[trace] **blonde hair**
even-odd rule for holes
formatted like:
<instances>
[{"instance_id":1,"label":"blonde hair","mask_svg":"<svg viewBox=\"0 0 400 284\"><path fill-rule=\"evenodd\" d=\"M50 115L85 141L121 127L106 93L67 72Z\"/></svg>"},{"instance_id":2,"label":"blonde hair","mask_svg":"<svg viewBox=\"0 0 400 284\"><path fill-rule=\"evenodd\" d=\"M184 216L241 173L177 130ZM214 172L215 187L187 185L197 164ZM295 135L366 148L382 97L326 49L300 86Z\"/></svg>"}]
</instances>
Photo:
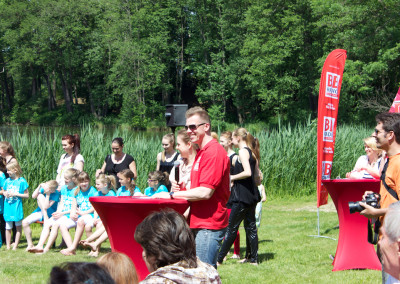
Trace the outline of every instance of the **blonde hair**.
<instances>
[{"instance_id":1,"label":"blonde hair","mask_svg":"<svg viewBox=\"0 0 400 284\"><path fill-rule=\"evenodd\" d=\"M0 148L7 151L7 153L11 155L11 156L15 158L15 153L13 148L11 144L7 141L0 141Z\"/></svg>"},{"instance_id":2,"label":"blonde hair","mask_svg":"<svg viewBox=\"0 0 400 284\"><path fill-rule=\"evenodd\" d=\"M220 137L223 137L229 140L230 141L232 141L232 132L228 131L224 131L226 132L222 132L220 135Z\"/></svg>"},{"instance_id":3,"label":"blonde hair","mask_svg":"<svg viewBox=\"0 0 400 284\"><path fill-rule=\"evenodd\" d=\"M187 110L185 115L186 119L192 117L193 115L197 115L206 122L206 123L211 124L211 121L208 112L202 108L198 106L194 107L193 107Z\"/></svg>"},{"instance_id":4,"label":"blonde hair","mask_svg":"<svg viewBox=\"0 0 400 284\"><path fill-rule=\"evenodd\" d=\"M168 186L170 182L169 181L169 174L166 172L157 171L153 171L148 174L148 178L153 180L157 180L159 185L162 184Z\"/></svg>"},{"instance_id":5,"label":"blonde hair","mask_svg":"<svg viewBox=\"0 0 400 284\"><path fill-rule=\"evenodd\" d=\"M366 145L372 149L373 151L377 152L378 156L381 156L383 151L383 150L378 148L377 146L375 137L370 136L364 139L363 140L365 145Z\"/></svg>"},{"instance_id":6,"label":"blonde hair","mask_svg":"<svg viewBox=\"0 0 400 284\"><path fill-rule=\"evenodd\" d=\"M97 263L106 269L117 284L135 284L139 283L138 275L137 274L136 269L131 259L126 255L122 253L116 252L110 252L97 259Z\"/></svg>"},{"instance_id":7,"label":"blonde hair","mask_svg":"<svg viewBox=\"0 0 400 284\"><path fill-rule=\"evenodd\" d=\"M164 135L162 139L166 139L171 143L173 148L175 148L175 137L173 133L169 133L165 135ZM165 162L165 149L162 153L161 158L162 161Z\"/></svg>"},{"instance_id":8,"label":"blonde hair","mask_svg":"<svg viewBox=\"0 0 400 284\"><path fill-rule=\"evenodd\" d=\"M115 176L111 175L100 174L96 179L96 181L99 181L100 183L107 184L107 188L115 191L116 187L116 180Z\"/></svg>"},{"instance_id":9,"label":"blonde hair","mask_svg":"<svg viewBox=\"0 0 400 284\"><path fill-rule=\"evenodd\" d=\"M22 170L18 162L16 161L12 161L6 165L6 169L9 170L15 170L15 173L18 178L22 176Z\"/></svg>"},{"instance_id":10,"label":"blonde hair","mask_svg":"<svg viewBox=\"0 0 400 284\"><path fill-rule=\"evenodd\" d=\"M260 156L259 143L258 139L254 138L245 128L238 128L233 132L233 136L238 136L242 138L246 143L247 146L251 149L252 153L257 160L260 161Z\"/></svg>"},{"instance_id":11,"label":"blonde hair","mask_svg":"<svg viewBox=\"0 0 400 284\"><path fill-rule=\"evenodd\" d=\"M51 180L47 181L49 187L51 191L55 190L59 185L57 181L55 180Z\"/></svg>"},{"instance_id":12,"label":"blonde hair","mask_svg":"<svg viewBox=\"0 0 400 284\"><path fill-rule=\"evenodd\" d=\"M191 143L190 137L186 130L184 129L182 129L178 131L177 137L180 137L186 145L190 143ZM197 150L199 146L197 144L193 143L191 145L194 150Z\"/></svg>"},{"instance_id":13,"label":"blonde hair","mask_svg":"<svg viewBox=\"0 0 400 284\"><path fill-rule=\"evenodd\" d=\"M75 185L79 184L77 179L79 175L79 170L78 170L74 168L70 168L66 169L64 173L64 177L71 178Z\"/></svg>"},{"instance_id":14,"label":"blonde hair","mask_svg":"<svg viewBox=\"0 0 400 284\"><path fill-rule=\"evenodd\" d=\"M136 185L134 178L134 173L129 169L125 169L118 173L120 174L125 178L129 178L130 180L130 182L128 186L127 187L130 192L131 196L133 196Z\"/></svg>"},{"instance_id":15,"label":"blonde hair","mask_svg":"<svg viewBox=\"0 0 400 284\"><path fill-rule=\"evenodd\" d=\"M90 184L90 178L89 174L84 171L83 171L79 173L77 179L78 183L80 183L84 181L88 180ZM80 186L78 186L75 191L74 193L75 197L79 193L81 189Z\"/></svg>"}]
</instances>

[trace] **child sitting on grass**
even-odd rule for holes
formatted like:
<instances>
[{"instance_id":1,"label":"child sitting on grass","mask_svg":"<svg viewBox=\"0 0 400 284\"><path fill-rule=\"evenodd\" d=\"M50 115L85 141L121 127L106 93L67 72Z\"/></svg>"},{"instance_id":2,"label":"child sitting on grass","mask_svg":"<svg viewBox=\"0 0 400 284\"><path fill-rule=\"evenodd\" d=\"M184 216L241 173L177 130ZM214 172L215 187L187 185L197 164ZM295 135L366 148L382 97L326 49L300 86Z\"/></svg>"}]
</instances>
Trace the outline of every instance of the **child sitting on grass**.
<instances>
[{"instance_id":1,"label":"child sitting on grass","mask_svg":"<svg viewBox=\"0 0 400 284\"><path fill-rule=\"evenodd\" d=\"M136 185L134 178L134 174L131 170L127 169L123 170L117 174L121 185L117 192L117 196L141 196L143 195L140 190Z\"/></svg>"},{"instance_id":2,"label":"child sitting on grass","mask_svg":"<svg viewBox=\"0 0 400 284\"><path fill-rule=\"evenodd\" d=\"M70 215L74 216L76 213L76 199L74 193L76 189L78 184L78 179L79 171L73 168L70 168L64 171L64 178L65 184L61 188L61 196L57 211L53 213L51 218L44 222L42 232L38 244L34 247L28 250L29 252L34 253L40 254L45 253L49 250L57 238L60 225L65 225L69 228L76 227L76 222L70 218ZM47 237L48 239L46 246L44 247ZM66 237L68 241L68 236L64 236L63 237L66 241L65 237ZM71 242L66 244L71 246L72 240ZM69 241L71 238L69 235Z\"/></svg>"},{"instance_id":3,"label":"child sitting on grass","mask_svg":"<svg viewBox=\"0 0 400 284\"><path fill-rule=\"evenodd\" d=\"M44 183L41 183L32 194L32 198L36 198L38 206L31 214L22 221L22 225L24 230L27 242L27 246L26 251L34 247L32 240L32 233L30 228L30 224L39 221L47 221L57 209L58 204L60 197L60 192L56 189L58 188L58 184L56 180L51 180Z\"/></svg>"},{"instance_id":4,"label":"child sitting on grass","mask_svg":"<svg viewBox=\"0 0 400 284\"><path fill-rule=\"evenodd\" d=\"M73 242L71 239L71 241L71 245L66 249L59 251L64 255L74 255L78 244L82 236L84 231L86 231L86 236L89 237L92 233L93 224L94 218L94 209L92 205L89 200L90 197L99 195L97 191L94 187L90 186L90 179L89 175L85 172L81 172L78 177L79 187L75 191L76 200L77 204L77 216L70 217L77 220L77 226ZM63 234L63 236L68 234L67 238L71 238L68 232L68 228L64 225L60 225L60 230ZM70 240L65 240L68 244Z\"/></svg>"},{"instance_id":5,"label":"child sitting on grass","mask_svg":"<svg viewBox=\"0 0 400 284\"><path fill-rule=\"evenodd\" d=\"M22 176L21 178L22 172L20 165L15 160L6 165L7 172L9 177L4 183L3 189L3 193L5 198L4 207L4 218L6 222L6 240L7 250L11 249L11 231L13 227L13 223L15 223L16 229L15 241L12 249L15 250L18 246L20 239L22 231L22 227L21 227L23 216L23 209L22 198L29 198L28 184L26 180Z\"/></svg>"}]
</instances>

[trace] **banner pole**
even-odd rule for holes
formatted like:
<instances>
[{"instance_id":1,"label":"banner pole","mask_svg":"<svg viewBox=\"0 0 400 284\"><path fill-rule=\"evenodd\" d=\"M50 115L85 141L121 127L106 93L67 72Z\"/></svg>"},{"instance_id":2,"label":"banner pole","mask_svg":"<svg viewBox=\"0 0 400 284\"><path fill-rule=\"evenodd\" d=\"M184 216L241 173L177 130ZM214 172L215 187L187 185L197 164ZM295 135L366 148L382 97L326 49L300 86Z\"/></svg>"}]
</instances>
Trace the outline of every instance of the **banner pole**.
<instances>
[{"instance_id":1,"label":"banner pole","mask_svg":"<svg viewBox=\"0 0 400 284\"><path fill-rule=\"evenodd\" d=\"M320 233L320 220L319 207L317 207L317 229L318 235L309 235L309 237L322 238L324 238L334 240L336 241L337 239L331 237L325 236L321 236Z\"/></svg>"}]
</instances>

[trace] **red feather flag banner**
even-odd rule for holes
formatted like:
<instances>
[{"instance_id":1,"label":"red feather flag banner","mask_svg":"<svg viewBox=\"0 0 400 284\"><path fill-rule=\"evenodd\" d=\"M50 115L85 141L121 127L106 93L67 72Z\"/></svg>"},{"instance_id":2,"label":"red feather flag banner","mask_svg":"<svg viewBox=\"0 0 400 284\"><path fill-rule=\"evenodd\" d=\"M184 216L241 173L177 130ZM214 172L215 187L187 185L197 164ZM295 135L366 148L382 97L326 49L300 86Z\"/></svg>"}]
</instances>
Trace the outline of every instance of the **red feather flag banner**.
<instances>
[{"instance_id":1,"label":"red feather flag banner","mask_svg":"<svg viewBox=\"0 0 400 284\"><path fill-rule=\"evenodd\" d=\"M400 111L400 87L399 89L394 100L392 105L389 111L389 112L394 113L394 112L399 113Z\"/></svg>"},{"instance_id":2,"label":"red feather flag banner","mask_svg":"<svg viewBox=\"0 0 400 284\"><path fill-rule=\"evenodd\" d=\"M329 180L331 177L332 165L334 154L337 119L341 85L347 54L346 50L336 49L329 54L325 61L322 71L319 90L318 111L317 145L317 207L328 203L328 193L326 189L322 184L322 180Z\"/></svg>"}]
</instances>

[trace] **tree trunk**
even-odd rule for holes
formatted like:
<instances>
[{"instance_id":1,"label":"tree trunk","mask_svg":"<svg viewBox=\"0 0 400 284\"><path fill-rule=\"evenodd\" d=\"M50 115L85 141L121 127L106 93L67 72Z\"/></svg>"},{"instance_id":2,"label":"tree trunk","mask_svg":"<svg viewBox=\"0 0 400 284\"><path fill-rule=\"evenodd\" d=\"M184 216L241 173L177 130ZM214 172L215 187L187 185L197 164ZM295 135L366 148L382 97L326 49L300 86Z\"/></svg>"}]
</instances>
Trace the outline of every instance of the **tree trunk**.
<instances>
[{"instance_id":1,"label":"tree trunk","mask_svg":"<svg viewBox=\"0 0 400 284\"><path fill-rule=\"evenodd\" d=\"M55 109L56 105L56 104L53 92L50 81L49 76L43 71L43 75L46 81L46 83L48 91L48 110L50 111Z\"/></svg>"},{"instance_id":2,"label":"tree trunk","mask_svg":"<svg viewBox=\"0 0 400 284\"><path fill-rule=\"evenodd\" d=\"M90 107L91 112L97 119L98 117L98 116L96 112L93 100L91 89L89 82L87 78L85 78L86 84L88 91L88 95Z\"/></svg>"},{"instance_id":3,"label":"tree trunk","mask_svg":"<svg viewBox=\"0 0 400 284\"><path fill-rule=\"evenodd\" d=\"M59 75L61 83L64 96L66 109L68 113L72 113L73 111L73 109L71 101L70 89L67 82L64 77L63 74L65 72L59 71Z\"/></svg>"}]
</instances>

